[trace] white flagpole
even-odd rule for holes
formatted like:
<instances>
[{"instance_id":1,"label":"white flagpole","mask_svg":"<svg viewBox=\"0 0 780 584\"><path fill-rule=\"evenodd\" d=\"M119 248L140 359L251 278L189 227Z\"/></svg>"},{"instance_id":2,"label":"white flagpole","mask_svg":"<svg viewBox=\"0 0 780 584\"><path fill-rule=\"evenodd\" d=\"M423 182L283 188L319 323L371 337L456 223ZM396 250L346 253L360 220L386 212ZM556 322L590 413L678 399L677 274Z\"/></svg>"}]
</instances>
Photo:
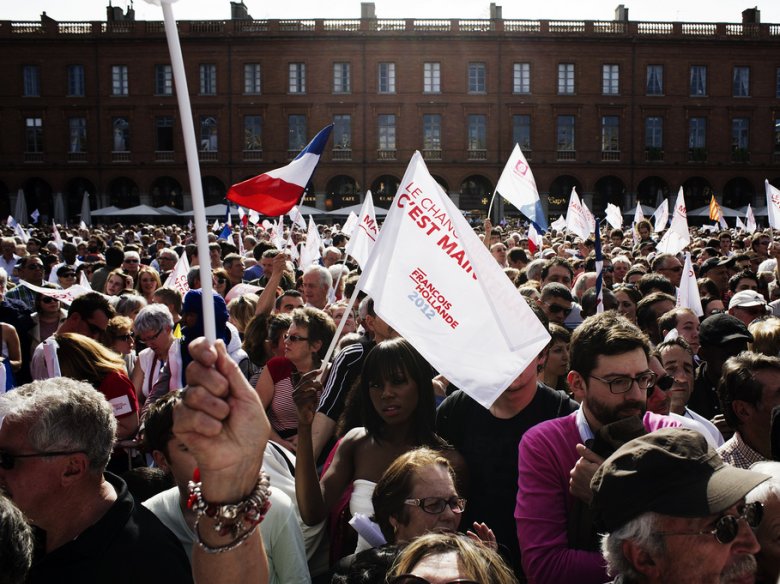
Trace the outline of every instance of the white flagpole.
<instances>
[{"instance_id":1,"label":"white flagpole","mask_svg":"<svg viewBox=\"0 0 780 584\"><path fill-rule=\"evenodd\" d=\"M339 322L325 357L321 363L322 373L321 381L324 385L326 379L327 367L338 343L346 321L350 315L357 297L360 291L360 288L357 284L345 310Z\"/></svg>"},{"instance_id":2,"label":"white flagpole","mask_svg":"<svg viewBox=\"0 0 780 584\"><path fill-rule=\"evenodd\" d=\"M216 340L215 316L212 287L212 279L208 241L208 235L197 148L190 102L182 54L176 23L169 1L164 0L160 3L163 12L165 29L171 60L183 134L194 215L199 261L201 287L203 299L202 306L202 314L205 337L212 345Z\"/></svg>"}]
</instances>

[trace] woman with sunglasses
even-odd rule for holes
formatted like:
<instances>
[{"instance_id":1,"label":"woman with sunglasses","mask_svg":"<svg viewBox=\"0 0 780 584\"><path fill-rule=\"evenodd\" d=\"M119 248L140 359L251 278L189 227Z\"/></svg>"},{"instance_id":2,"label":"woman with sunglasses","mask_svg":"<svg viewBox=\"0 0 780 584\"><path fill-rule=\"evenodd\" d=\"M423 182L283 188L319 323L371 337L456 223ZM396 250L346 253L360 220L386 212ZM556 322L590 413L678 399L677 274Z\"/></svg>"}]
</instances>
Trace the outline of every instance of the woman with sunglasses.
<instances>
[{"instance_id":1,"label":"woman with sunglasses","mask_svg":"<svg viewBox=\"0 0 780 584\"><path fill-rule=\"evenodd\" d=\"M431 533L415 539L399 556L387 580L388 584L517 584L517 580L511 570L497 553L487 546L468 537L454 533Z\"/></svg>"},{"instance_id":2,"label":"woman with sunglasses","mask_svg":"<svg viewBox=\"0 0 780 584\"><path fill-rule=\"evenodd\" d=\"M136 359L135 344L135 340L133 332L133 320L128 317L119 315L110 319L106 328L105 337L103 344L108 347L122 358L125 364L125 370L128 376L132 378L134 364Z\"/></svg>"},{"instance_id":3,"label":"woman with sunglasses","mask_svg":"<svg viewBox=\"0 0 780 584\"><path fill-rule=\"evenodd\" d=\"M59 285L62 289L66 289L72 287L76 282L76 272L74 268L68 265L64 265L58 268L56 273Z\"/></svg>"},{"instance_id":4,"label":"woman with sunglasses","mask_svg":"<svg viewBox=\"0 0 780 584\"><path fill-rule=\"evenodd\" d=\"M227 295L232 287L227 271L223 268L212 269L213 283L214 290L225 299Z\"/></svg>"},{"instance_id":5,"label":"woman with sunglasses","mask_svg":"<svg viewBox=\"0 0 780 584\"><path fill-rule=\"evenodd\" d=\"M284 357L275 357L268 361L257 382L256 389L267 412L272 429L272 440L279 442L294 451L296 450L296 436L298 432L298 416L293 397L293 389L302 375L319 368L335 332L335 323L325 312L311 307L305 307L293 310L291 323L284 338Z\"/></svg>"},{"instance_id":6,"label":"woman with sunglasses","mask_svg":"<svg viewBox=\"0 0 780 584\"><path fill-rule=\"evenodd\" d=\"M302 519L307 525L316 525L337 507L346 490L352 484L349 507L351 513L373 514L372 495L376 484L398 456L416 447L425 446L438 450L457 470L463 467L462 457L435 434L435 398L431 381L433 376L430 365L405 339L397 338L379 343L366 356L359 381L352 391L353 404L361 413L363 426L351 429L342 438L332 454L332 460L319 480L317 475L313 453L312 424L321 386L317 373L307 375L296 388L295 395L299 418L296 475L296 494ZM371 547L361 537L357 551Z\"/></svg>"},{"instance_id":7,"label":"woman with sunglasses","mask_svg":"<svg viewBox=\"0 0 780 584\"><path fill-rule=\"evenodd\" d=\"M55 298L38 293L35 297L35 311L31 316L35 326L30 330L31 354L39 344L56 332L60 325L67 317L67 312L61 306L60 301ZM50 284L45 284L44 287L54 287Z\"/></svg>"}]
</instances>

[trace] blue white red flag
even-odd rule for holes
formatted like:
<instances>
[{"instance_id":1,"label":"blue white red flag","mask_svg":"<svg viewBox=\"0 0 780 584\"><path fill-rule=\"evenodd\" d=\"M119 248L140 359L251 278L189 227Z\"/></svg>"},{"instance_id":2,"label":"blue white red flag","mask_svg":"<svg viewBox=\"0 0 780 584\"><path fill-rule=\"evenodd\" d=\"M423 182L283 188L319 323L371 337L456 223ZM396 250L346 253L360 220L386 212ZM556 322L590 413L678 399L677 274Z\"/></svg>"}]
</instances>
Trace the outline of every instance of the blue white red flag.
<instances>
[{"instance_id":1,"label":"blue white red flag","mask_svg":"<svg viewBox=\"0 0 780 584\"><path fill-rule=\"evenodd\" d=\"M538 233L547 231L547 220L540 199L533 174L518 144L514 148L497 183L496 190L499 194L511 203L535 224Z\"/></svg>"},{"instance_id":2,"label":"blue white red flag","mask_svg":"<svg viewBox=\"0 0 780 584\"><path fill-rule=\"evenodd\" d=\"M218 233L218 238L221 239L230 240L232 232L231 228L229 224L225 224L223 228L219 234Z\"/></svg>"},{"instance_id":3,"label":"blue white red flag","mask_svg":"<svg viewBox=\"0 0 780 584\"><path fill-rule=\"evenodd\" d=\"M321 130L293 161L281 168L272 170L232 186L227 193L227 198L235 203L269 216L283 216L297 204L312 176L333 128L332 123Z\"/></svg>"}]
</instances>

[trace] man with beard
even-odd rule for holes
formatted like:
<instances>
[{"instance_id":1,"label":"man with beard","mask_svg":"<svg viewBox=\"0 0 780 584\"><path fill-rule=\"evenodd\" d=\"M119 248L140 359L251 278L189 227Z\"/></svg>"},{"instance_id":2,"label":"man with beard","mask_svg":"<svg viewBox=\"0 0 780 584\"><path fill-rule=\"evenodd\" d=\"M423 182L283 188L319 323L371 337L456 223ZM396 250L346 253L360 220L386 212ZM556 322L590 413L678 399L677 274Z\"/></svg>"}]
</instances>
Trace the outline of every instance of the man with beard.
<instances>
[{"instance_id":1,"label":"man with beard","mask_svg":"<svg viewBox=\"0 0 780 584\"><path fill-rule=\"evenodd\" d=\"M751 584L755 581L756 561L753 555L759 551L759 544L752 530L761 523L763 509L760 502L746 504L745 497L755 487L768 479L767 475L726 465L701 434L689 429L667 428L632 440L620 448L600 466L592 480L593 506L607 533L602 542L602 549L610 574L617 576L613 584L663 584L672 582L738 584Z\"/></svg>"},{"instance_id":2,"label":"man with beard","mask_svg":"<svg viewBox=\"0 0 780 584\"><path fill-rule=\"evenodd\" d=\"M626 318L607 312L586 319L573 333L570 352L571 368L567 380L574 396L581 401L581 408L570 415L541 423L527 431L519 445L518 488L514 513L524 572L536 584L568 582L602 583L608 580L604 563L595 538L595 527L575 517L575 509L582 513L583 501L575 497L576 485L570 482L575 466L583 467L599 464L585 458L577 465L581 456L591 456L584 444L592 444L594 439L615 441L617 435L609 435L616 421L635 422L641 432L651 432L661 427L680 425L670 418L646 412L647 393L655 386L656 374L648 367L649 343L646 336Z\"/></svg>"}]
</instances>

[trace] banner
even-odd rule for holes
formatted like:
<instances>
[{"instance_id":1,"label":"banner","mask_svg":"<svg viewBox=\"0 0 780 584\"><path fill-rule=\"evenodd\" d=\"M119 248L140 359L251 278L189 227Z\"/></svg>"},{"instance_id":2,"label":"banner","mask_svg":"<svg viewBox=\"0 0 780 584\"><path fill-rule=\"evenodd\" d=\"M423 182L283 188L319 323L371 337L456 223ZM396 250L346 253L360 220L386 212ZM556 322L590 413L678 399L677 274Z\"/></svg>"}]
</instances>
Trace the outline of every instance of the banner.
<instances>
[{"instance_id":1,"label":"banner","mask_svg":"<svg viewBox=\"0 0 780 584\"><path fill-rule=\"evenodd\" d=\"M690 243L690 237L687 220L687 212L684 199L684 195L682 187L680 187L670 227L656 246L656 251L660 253L669 253L675 255L687 247Z\"/></svg>"},{"instance_id":2,"label":"banner","mask_svg":"<svg viewBox=\"0 0 780 584\"><path fill-rule=\"evenodd\" d=\"M700 295L695 273L692 266L691 256L690 252L686 252L684 265L680 285L677 292L676 306L691 309L699 317L703 316L703 311L700 299Z\"/></svg>"},{"instance_id":3,"label":"banner","mask_svg":"<svg viewBox=\"0 0 780 584\"><path fill-rule=\"evenodd\" d=\"M414 153L369 258L358 286L372 297L377 314L411 343L445 377L488 409L495 400L537 356L550 339L548 333L460 212L429 173L419 152Z\"/></svg>"},{"instance_id":4,"label":"banner","mask_svg":"<svg viewBox=\"0 0 780 584\"><path fill-rule=\"evenodd\" d=\"M346 254L353 257L357 262L360 267L364 269L367 261L377 237L379 230L375 215L371 192L368 191L362 206L358 223L346 247Z\"/></svg>"},{"instance_id":5,"label":"banner","mask_svg":"<svg viewBox=\"0 0 780 584\"><path fill-rule=\"evenodd\" d=\"M516 144L503 170L495 189L501 196L512 204L535 224L538 230L547 231L547 221L542 206L533 174L518 144Z\"/></svg>"},{"instance_id":6,"label":"banner","mask_svg":"<svg viewBox=\"0 0 780 584\"><path fill-rule=\"evenodd\" d=\"M754 233L757 228L755 217L752 208L749 203L746 215L746 224L743 225L743 229L749 233Z\"/></svg>"},{"instance_id":7,"label":"banner","mask_svg":"<svg viewBox=\"0 0 780 584\"><path fill-rule=\"evenodd\" d=\"M189 290L188 280L187 278L190 268L189 262L186 253L182 253L174 268L171 272L162 287L179 291L183 297Z\"/></svg>"},{"instance_id":8,"label":"banner","mask_svg":"<svg viewBox=\"0 0 780 584\"><path fill-rule=\"evenodd\" d=\"M653 232L659 233L663 231L667 228L669 221L669 206L668 199L665 199L658 207L653 215L654 219L654 223Z\"/></svg>"},{"instance_id":9,"label":"banner","mask_svg":"<svg viewBox=\"0 0 780 584\"><path fill-rule=\"evenodd\" d=\"M591 232L591 214L580 200L575 188L572 188L571 194L566 216L566 229L580 237L583 240L587 240Z\"/></svg>"},{"instance_id":10,"label":"banner","mask_svg":"<svg viewBox=\"0 0 780 584\"><path fill-rule=\"evenodd\" d=\"M79 284L75 284L66 289L56 289L52 288L35 286L23 280L19 280L19 285L23 285L27 287L31 290L42 295L54 298L66 304L71 304L73 300L85 294L94 291L90 288L86 288Z\"/></svg>"},{"instance_id":11,"label":"banner","mask_svg":"<svg viewBox=\"0 0 780 584\"><path fill-rule=\"evenodd\" d=\"M780 229L780 191L772 185L765 178L765 186L767 205L768 218L770 227L774 229Z\"/></svg>"}]
</instances>

